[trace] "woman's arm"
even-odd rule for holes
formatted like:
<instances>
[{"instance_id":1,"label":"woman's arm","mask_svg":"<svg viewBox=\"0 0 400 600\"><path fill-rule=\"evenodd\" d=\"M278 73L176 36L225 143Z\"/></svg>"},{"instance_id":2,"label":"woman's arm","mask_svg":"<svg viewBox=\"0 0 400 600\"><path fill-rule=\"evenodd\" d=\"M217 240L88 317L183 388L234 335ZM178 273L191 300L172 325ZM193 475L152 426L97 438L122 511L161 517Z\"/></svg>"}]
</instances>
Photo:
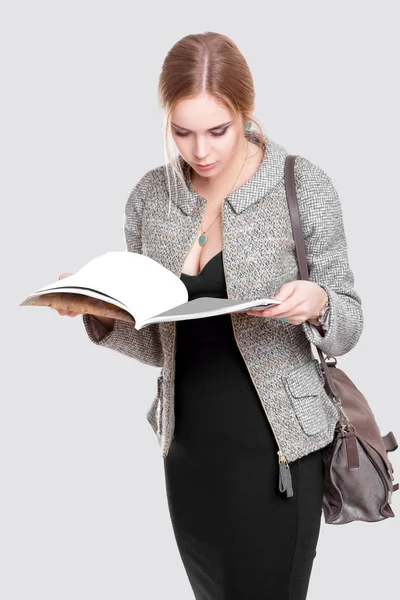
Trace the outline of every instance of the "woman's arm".
<instances>
[{"instance_id":1,"label":"woman's arm","mask_svg":"<svg viewBox=\"0 0 400 600\"><path fill-rule=\"evenodd\" d=\"M151 324L138 331L131 322L115 319L110 330L111 323L107 325L92 315L84 314L82 316L85 329L89 338L94 344L108 348L147 364L154 366L163 366L164 362L163 350L161 342L159 324ZM141 227L144 203L152 184L152 172L148 171L135 186L128 198L125 208L123 227L126 246L126 251L142 253ZM136 284L132 280L132 285Z\"/></svg>"},{"instance_id":2,"label":"woman's arm","mask_svg":"<svg viewBox=\"0 0 400 600\"><path fill-rule=\"evenodd\" d=\"M329 299L330 309L328 330L322 336L313 325L307 321L301 324L309 341L321 349L326 355L335 357L349 352L357 343L361 335L364 323L361 298L354 288L354 275L349 264L346 238L344 228L342 210L338 193L328 175L320 168L301 156L296 156L295 173L296 189L303 232L306 248L309 278L325 289Z\"/></svg>"},{"instance_id":3,"label":"woman's arm","mask_svg":"<svg viewBox=\"0 0 400 600\"><path fill-rule=\"evenodd\" d=\"M92 321L96 326L97 327L97 331L101 332L100 336L98 337L101 337L113 329L115 323L115 319L111 318L104 317L91 315Z\"/></svg>"}]
</instances>

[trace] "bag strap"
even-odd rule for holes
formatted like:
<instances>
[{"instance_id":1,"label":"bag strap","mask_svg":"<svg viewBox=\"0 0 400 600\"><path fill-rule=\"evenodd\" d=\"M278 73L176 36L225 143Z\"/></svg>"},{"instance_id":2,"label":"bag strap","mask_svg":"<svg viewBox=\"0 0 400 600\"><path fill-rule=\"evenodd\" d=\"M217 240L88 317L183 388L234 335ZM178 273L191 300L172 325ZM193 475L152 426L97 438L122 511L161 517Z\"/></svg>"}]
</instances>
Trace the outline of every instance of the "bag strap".
<instances>
[{"instance_id":1,"label":"bag strap","mask_svg":"<svg viewBox=\"0 0 400 600\"><path fill-rule=\"evenodd\" d=\"M287 155L285 162L285 166L284 170L286 194L294 239L295 243L300 275L300 279L305 280L309 280L308 267L306 253L306 248L303 235L299 210L295 186L295 179L294 168L296 155ZM329 390L333 396L337 397L337 392L332 378L329 372L328 366L322 351L317 347L319 357L325 375ZM316 328L320 334L323 332L322 326L310 324Z\"/></svg>"}]
</instances>

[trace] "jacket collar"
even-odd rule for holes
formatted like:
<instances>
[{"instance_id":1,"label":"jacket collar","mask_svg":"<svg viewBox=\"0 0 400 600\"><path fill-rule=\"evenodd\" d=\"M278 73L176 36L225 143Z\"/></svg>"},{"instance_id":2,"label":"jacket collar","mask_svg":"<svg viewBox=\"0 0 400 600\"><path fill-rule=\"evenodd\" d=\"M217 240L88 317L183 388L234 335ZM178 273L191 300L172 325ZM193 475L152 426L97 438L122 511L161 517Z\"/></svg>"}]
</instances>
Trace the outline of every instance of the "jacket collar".
<instances>
[{"instance_id":1,"label":"jacket collar","mask_svg":"<svg viewBox=\"0 0 400 600\"><path fill-rule=\"evenodd\" d=\"M283 147L275 142L264 134L264 138L266 146L262 162L254 175L245 183L226 196L226 200L234 210L238 214L266 195L277 185L284 175L284 165L287 152ZM190 166L179 153L177 160L181 166L184 177L184 183L179 177L175 177L176 181L176 195L173 194L172 198L184 213L188 215L193 213L196 207L198 195L193 188L191 184L190 173ZM244 134L249 141L257 142L253 132L245 131Z\"/></svg>"}]
</instances>

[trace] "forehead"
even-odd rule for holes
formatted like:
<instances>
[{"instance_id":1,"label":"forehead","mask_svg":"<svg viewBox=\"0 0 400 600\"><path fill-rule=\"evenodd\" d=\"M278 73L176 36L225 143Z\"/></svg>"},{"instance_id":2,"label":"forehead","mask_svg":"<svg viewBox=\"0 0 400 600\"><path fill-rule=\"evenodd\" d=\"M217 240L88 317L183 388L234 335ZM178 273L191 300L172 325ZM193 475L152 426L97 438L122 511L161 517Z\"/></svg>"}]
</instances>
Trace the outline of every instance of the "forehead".
<instances>
[{"instance_id":1,"label":"forehead","mask_svg":"<svg viewBox=\"0 0 400 600\"><path fill-rule=\"evenodd\" d=\"M171 124L183 128L200 133L209 129L217 127L234 119L233 113L214 98L208 95L201 95L196 97L183 99L178 102L171 114Z\"/></svg>"}]
</instances>

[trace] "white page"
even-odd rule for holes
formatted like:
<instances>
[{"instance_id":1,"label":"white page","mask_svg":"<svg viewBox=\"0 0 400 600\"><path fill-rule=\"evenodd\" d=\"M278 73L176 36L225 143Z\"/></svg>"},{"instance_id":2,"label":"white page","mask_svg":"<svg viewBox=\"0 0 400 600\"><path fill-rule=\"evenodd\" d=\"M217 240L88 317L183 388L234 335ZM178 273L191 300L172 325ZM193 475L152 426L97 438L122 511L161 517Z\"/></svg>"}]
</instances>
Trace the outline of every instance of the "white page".
<instances>
[{"instance_id":1,"label":"white page","mask_svg":"<svg viewBox=\"0 0 400 600\"><path fill-rule=\"evenodd\" d=\"M43 291L50 290L55 291L73 287L88 288L87 295L91 295L90 290L110 296L126 306L129 313L138 321L142 321L188 301L188 293L185 285L176 275L156 261L144 255L125 251L111 251L93 259L72 275L42 287L35 291L31 296L36 295Z\"/></svg>"}]
</instances>

